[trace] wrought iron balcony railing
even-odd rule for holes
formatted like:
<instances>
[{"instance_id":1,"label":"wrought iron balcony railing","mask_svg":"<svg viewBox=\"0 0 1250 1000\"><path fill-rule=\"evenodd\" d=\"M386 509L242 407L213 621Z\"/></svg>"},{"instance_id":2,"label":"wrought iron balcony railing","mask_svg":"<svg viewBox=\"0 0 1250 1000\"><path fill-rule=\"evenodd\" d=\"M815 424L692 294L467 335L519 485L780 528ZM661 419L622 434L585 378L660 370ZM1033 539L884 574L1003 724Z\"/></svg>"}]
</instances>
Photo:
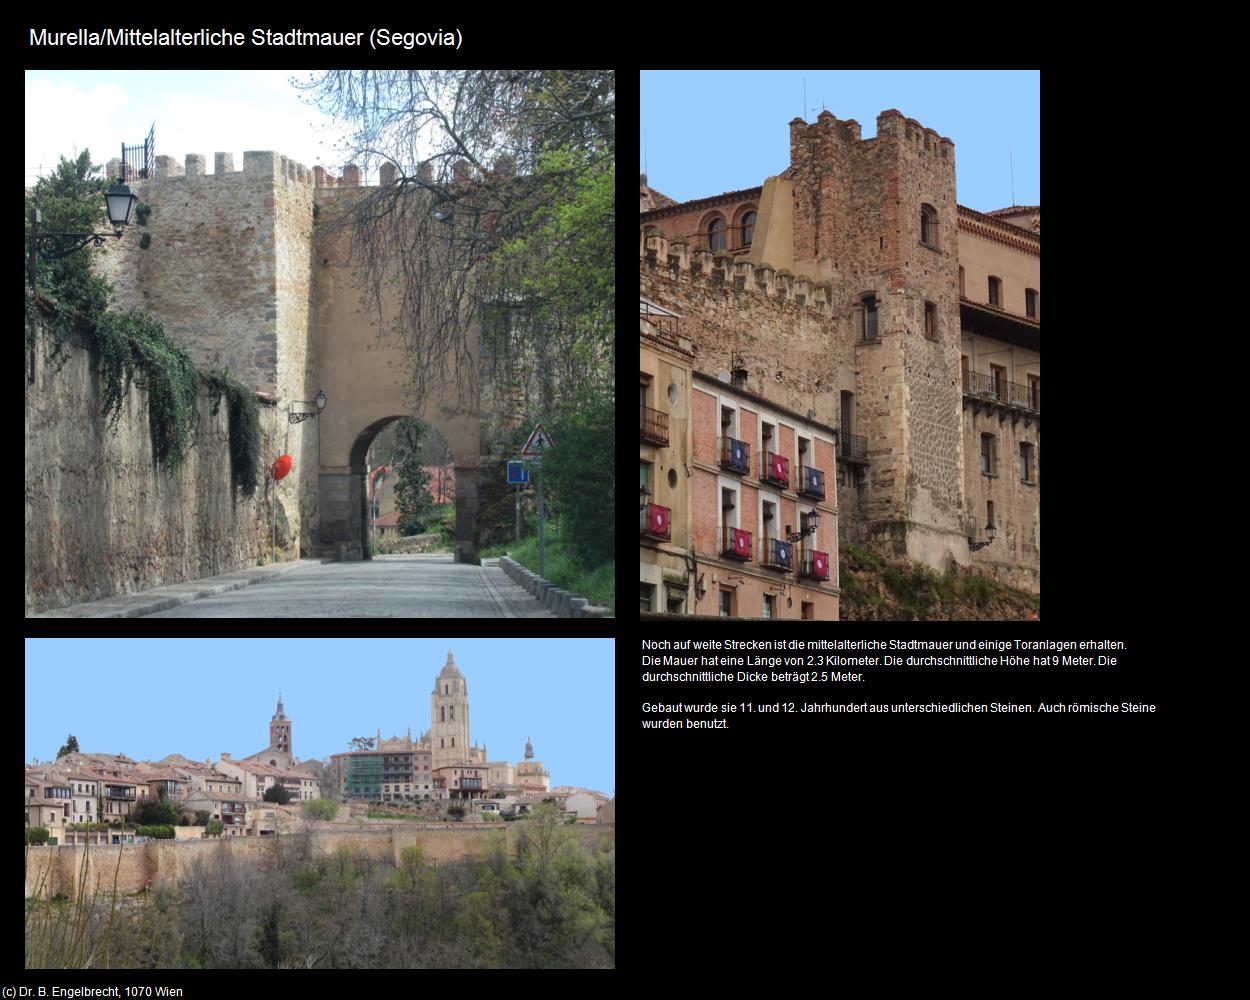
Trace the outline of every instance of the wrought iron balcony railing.
<instances>
[{"instance_id":1,"label":"wrought iron balcony railing","mask_svg":"<svg viewBox=\"0 0 1250 1000\"><path fill-rule=\"evenodd\" d=\"M789 486L789 461L785 456L772 452L763 452L764 461L761 466L760 475L760 481L770 483L784 488Z\"/></svg>"},{"instance_id":2,"label":"wrought iron balcony railing","mask_svg":"<svg viewBox=\"0 0 1250 1000\"><path fill-rule=\"evenodd\" d=\"M671 509L657 504L646 504L640 510L640 536L663 540L670 540L671 534L670 522L671 518Z\"/></svg>"},{"instance_id":3,"label":"wrought iron balcony railing","mask_svg":"<svg viewBox=\"0 0 1250 1000\"><path fill-rule=\"evenodd\" d=\"M749 473L750 465L750 448L749 444L727 436L719 438L719 464L722 469L744 474Z\"/></svg>"},{"instance_id":4,"label":"wrought iron balcony railing","mask_svg":"<svg viewBox=\"0 0 1250 1000\"><path fill-rule=\"evenodd\" d=\"M669 445L668 414L645 406L640 406L640 440L659 445Z\"/></svg>"},{"instance_id":5,"label":"wrought iron balcony railing","mask_svg":"<svg viewBox=\"0 0 1250 1000\"><path fill-rule=\"evenodd\" d=\"M867 439L862 436L839 432L839 458L867 462Z\"/></svg>"},{"instance_id":6,"label":"wrought iron balcony railing","mask_svg":"<svg viewBox=\"0 0 1250 1000\"><path fill-rule=\"evenodd\" d=\"M817 551L808 551L803 553L799 572L800 576L824 580L829 579L829 558L828 553Z\"/></svg>"},{"instance_id":7,"label":"wrought iron balcony railing","mask_svg":"<svg viewBox=\"0 0 1250 1000\"><path fill-rule=\"evenodd\" d=\"M991 400L1040 413L1040 387L1020 385L991 375L965 371L963 375L963 392L968 395Z\"/></svg>"},{"instance_id":8,"label":"wrought iron balcony railing","mask_svg":"<svg viewBox=\"0 0 1250 1000\"><path fill-rule=\"evenodd\" d=\"M793 567L794 548L793 544L776 538L761 539L760 563L765 567L790 572Z\"/></svg>"},{"instance_id":9,"label":"wrought iron balcony railing","mask_svg":"<svg viewBox=\"0 0 1250 1000\"><path fill-rule=\"evenodd\" d=\"M825 499L824 476L823 471L807 466L802 466L797 493L804 496L820 500Z\"/></svg>"},{"instance_id":10,"label":"wrought iron balcony railing","mask_svg":"<svg viewBox=\"0 0 1250 1000\"><path fill-rule=\"evenodd\" d=\"M721 551L722 556L746 562L751 560L752 535L749 531L725 526L722 530Z\"/></svg>"}]
</instances>

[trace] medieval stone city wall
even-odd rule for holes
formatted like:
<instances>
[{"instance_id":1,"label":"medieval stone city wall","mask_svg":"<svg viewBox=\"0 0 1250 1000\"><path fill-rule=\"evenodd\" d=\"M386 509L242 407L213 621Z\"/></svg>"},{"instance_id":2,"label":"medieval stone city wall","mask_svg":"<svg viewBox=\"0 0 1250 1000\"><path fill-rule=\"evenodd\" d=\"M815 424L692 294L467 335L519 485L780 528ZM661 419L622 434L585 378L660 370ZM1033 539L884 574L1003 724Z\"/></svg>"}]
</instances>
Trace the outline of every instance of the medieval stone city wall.
<instances>
[{"instance_id":1,"label":"medieval stone city wall","mask_svg":"<svg viewBox=\"0 0 1250 1000\"><path fill-rule=\"evenodd\" d=\"M198 863L208 863L221 854L260 868L272 864L278 851L298 849L299 835L276 837L228 837L189 841L154 841L133 845L34 847L26 849L25 897L63 895L73 897L79 889L79 879L84 877L87 899L96 891L130 893L157 885L171 884L190 875ZM515 855L521 830L514 824L487 823L459 825L455 828L362 830L358 829L317 830L310 841L313 857L333 856L341 851L398 866L405 848L419 847L426 863L443 864L470 861L484 856L493 840L489 834L504 834L510 854ZM615 824L568 828L585 850L594 851L602 838L614 836Z\"/></svg>"},{"instance_id":2,"label":"medieval stone city wall","mask_svg":"<svg viewBox=\"0 0 1250 1000\"><path fill-rule=\"evenodd\" d=\"M199 401L197 441L172 475L154 463L145 390L132 386L115 427L101 415L101 382L88 349L69 345L63 368L42 360L46 334L35 324L36 381L27 385L25 404L26 573L25 612L29 614L252 566L269 549L269 509L260 490L249 500L232 490L227 407L213 416L208 398ZM262 435L270 426L262 411Z\"/></svg>"},{"instance_id":3,"label":"medieval stone city wall","mask_svg":"<svg viewBox=\"0 0 1250 1000\"><path fill-rule=\"evenodd\" d=\"M313 359L310 346L310 280L315 172L271 150L244 152L241 170L235 170L233 153L215 153L213 174L206 174L203 154L188 154L183 165L171 156L157 156L153 178L129 180L141 203L151 210L145 225L135 220L125 238L95 251L97 270L114 283L116 310L143 309L161 321L170 337L183 345L200 368L225 368L245 385L278 398L278 408L262 414L266 432L276 435L278 448L265 451L269 461L281 451L293 456L292 474L278 486L278 499L292 544L287 554L311 555L316 523L301 524L301 510L316 510L316 424L310 421L288 426L285 416L288 404L315 396L316 386L309 388L307 374ZM109 176L117 174L117 163L110 163ZM146 234L151 240L145 249L141 238Z\"/></svg>"},{"instance_id":4,"label":"medieval stone city wall","mask_svg":"<svg viewBox=\"0 0 1250 1000\"><path fill-rule=\"evenodd\" d=\"M877 138L862 141L856 121L839 122L826 111L811 126L801 119L791 121L791 179L794 192L795 268L829 284L832 311L848 320L833 329L853 352L855 407L853 433L868 438L870 463L856 513L869 525L870 539L900 555L936 566L967 558L962 538L962 442L960 420L958 265L953 143L892 109L877 116ZM871 293L878 299L877 343L864 343L861 331L862 298ZM936 210L935 248L921 244L919 219L924 204ZM925 333L925 302L936 307L937 337L929 340Z\"/></svg>"}]
</instances>

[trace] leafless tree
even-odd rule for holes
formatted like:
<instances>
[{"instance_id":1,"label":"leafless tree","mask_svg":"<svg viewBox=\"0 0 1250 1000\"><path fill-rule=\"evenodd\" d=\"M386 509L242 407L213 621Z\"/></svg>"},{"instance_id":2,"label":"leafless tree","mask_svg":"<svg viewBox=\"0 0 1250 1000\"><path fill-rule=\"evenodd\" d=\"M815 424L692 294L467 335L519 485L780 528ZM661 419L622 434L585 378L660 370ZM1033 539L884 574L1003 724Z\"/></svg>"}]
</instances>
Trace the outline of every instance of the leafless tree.
<instances>
[{"instance_id":1,"label":"leafless tree","mask_svg":"<svg viewBox=\"0 0 1250 1000\"><path fill-rule=\"evenodd\" d=\"M395 182L367 190L329 228L337 227L365 286L365 304L402 339L411 363L411 391L416 400L432 386L456 386L460 402L477 397L480 354L496 366L527 355L526 347L558 352L558 336L545 326L537 335L510 315L526 308L525 298L509 292L507 276L485 266L495 252L522 231L538 209L560 191L560 168L553 168L546 155L558 149L577 158L577 169L614 155L614 74L610 71L464 70L346 70L321 73L300 84L321 109L356 128L347 157L367 171L386 165ZM483 323L480 352L474 352L471 331L485 311L502 303L505 319ZM393 295L395 313L387 317L387 304ZM567 350L555 356L566 359L577 357Z\"/></svg>"}]
</instances>

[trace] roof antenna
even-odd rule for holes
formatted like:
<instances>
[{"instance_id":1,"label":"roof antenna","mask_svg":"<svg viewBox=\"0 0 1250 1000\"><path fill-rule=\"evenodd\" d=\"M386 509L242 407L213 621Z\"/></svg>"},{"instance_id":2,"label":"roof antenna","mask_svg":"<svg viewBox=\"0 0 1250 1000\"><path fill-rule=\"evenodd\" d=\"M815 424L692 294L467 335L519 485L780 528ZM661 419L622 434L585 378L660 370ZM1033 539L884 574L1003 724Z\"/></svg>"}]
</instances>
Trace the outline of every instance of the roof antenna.
<instances>
[{"instance_id":1,"label":"roof antenna","mask_svg":"<svg viewBox=\"0 0 1250 1000\"><path fill-rule=\"evenodd\" d=\"M644 174L649 174L647 159L647 134L644 129Z\"/></svg>"},{"instance_id":2,"label":"roof antenna","mask_svg":"<svg viewBox=\"0 0 1250 1000\"><path fill-rule=\"evenodd\" d=\"M1014 171L1013 154L1011 149L1009 146L1009 160L1011 172L1011 194L1012 196L1011 205L1015 207L1014 188Z\"/></svg>"},{"instance_id":3,"label":"roof antenna","mask_svg":"<svg viewBox=\"0 0 1250 1000\"><path fill-rule=\"evenodd\" d=\"M806 107L806 97L805 76L803 79L803 105L801 115L805 121Z\"/></svg>"}]
</instances>

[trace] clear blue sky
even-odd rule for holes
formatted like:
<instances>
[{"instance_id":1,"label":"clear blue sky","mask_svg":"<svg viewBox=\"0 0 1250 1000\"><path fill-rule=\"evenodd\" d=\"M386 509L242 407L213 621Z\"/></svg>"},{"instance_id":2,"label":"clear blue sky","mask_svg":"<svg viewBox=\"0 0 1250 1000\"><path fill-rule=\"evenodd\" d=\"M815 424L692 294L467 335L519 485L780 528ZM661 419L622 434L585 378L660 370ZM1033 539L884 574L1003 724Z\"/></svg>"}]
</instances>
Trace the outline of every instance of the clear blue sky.
<instances>
[{"instance_id":1,"label":"clear blue sky","mask_svg":"<svg viewBox=\"0 0 1250 1000\"><path fill-rule=\"evenodd\" d=\"M353 736L404 735L410 723L415 738L430 725L430 695L449 648L469 687L470 739L487 745L491 760L520 761L529 735L537 757L551 773L552 786L564 784L593 788L612 795L615 785L614 639L26 639L25 692L25 759L51 760L72 732L82 749L155 760L174 752L199 761L228 752L238 758L262 750L268 743L268 726L281 689L296 757L324 759L347 748Z\"/></svg>"},{"instance_id":2,"label":"clear blue sky","mask_svg":"<svg viewBox=\"0 0 1250 1000\"><path fill-rule=\"evenodd\" d=\"M891 107L955 142L958 203L982 212L1011 205L1011 158L1014 162L1015 204L1040 206L1040 71L839 71L814 70L738 71L643 71L640 75L640 173L643 169L645 134L649 184L678 202L756 186L789 166L789 121L800 116L812 123L825 105L839 120L857 119L864 140L876 135L876 115Z\"/></svg>"}]
</instances>

